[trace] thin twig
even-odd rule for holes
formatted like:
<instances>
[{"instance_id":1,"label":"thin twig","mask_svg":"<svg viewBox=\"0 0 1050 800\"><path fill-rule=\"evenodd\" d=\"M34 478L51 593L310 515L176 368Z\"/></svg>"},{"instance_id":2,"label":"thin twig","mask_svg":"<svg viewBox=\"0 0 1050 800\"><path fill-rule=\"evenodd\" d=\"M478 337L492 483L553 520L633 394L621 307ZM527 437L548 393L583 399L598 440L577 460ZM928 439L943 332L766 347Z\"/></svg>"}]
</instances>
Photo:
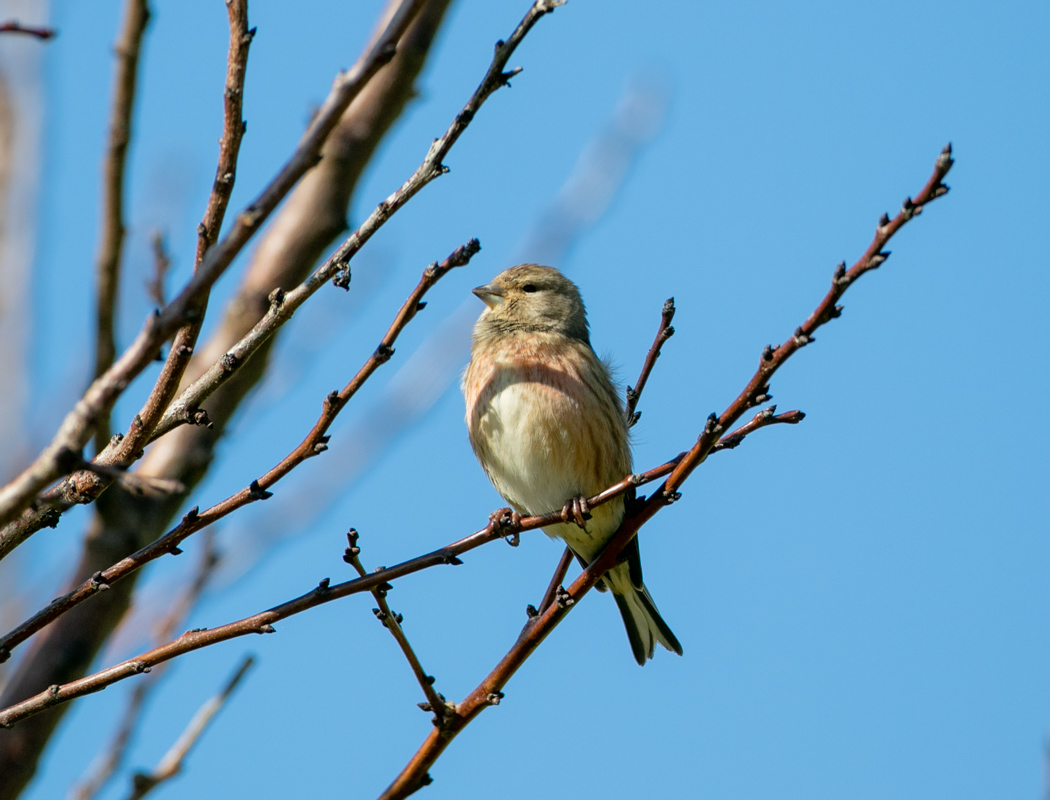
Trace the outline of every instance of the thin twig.
<instances>
[{"instance_id":1,"label":"thin twig","mask_svg":"<svg viewBox=\"0 0 1050 800\"><path fill-rule=\"evenodd\" d=\"M16 20L10 20L0 23L0 33L12 33L28 35L43 40L47 40L57 36L57 31L52 27L22 25Z\"/></svg>"},{"instance_id":2,"label":"thin twig","mask_svg":"<svg viewBox=\"0 0 1050 800\"><path fill-rule=\"evenodd\" d=\"M247 127L243 117L243 98L249 49L255 34L255 28L249 28L247 0L229 0L226 4L230 31L224 94L223 132L219 142L220 149L215 178L202 220L199 224L194 267L195 273L201 269L208 250L216 241L224 220L234 185L240 148ZM161 416L175 394L195 348L208 304L209 292L205 290L189 308L186 323L177 332L162 369L148 398L136 417L139 423L132 425L112 458L125 463L144 447Z\"/></svg>"},{"instance_id":3,"label":"thin twig","mask_svg":"<svg viewBox=\"0 0 1050 800\"><path fill-rule=\"evenodd\" d=\"M61 467L67 453L80 451L89 438L99 415L110 408L134 377L154 360L159 346L188 321L193 309L302 175L315 164L324 140L338 122L343 111L366 84L393 56L397 42L424 0L405 0L365 58L351 69L338 75L331 92L312 121L293 156L257 198L239 214L227 235L208 250L200 267L176 298L165 308L149 318L141 332L104 375L95 380L66 416L52 440L27 469L0 490L0 525L7 525L32 503L38 493L63 474ZM26 530L17 528L0 533L0 559L27 537ZM153 433L140 424L133 424L128 434L140 439ZM112 460L118 452L119 443L108 447L101 456Z\"/></svg>"},{"instance_id":4,"label":"thin twig","mask_svg":"<svg viewBox=\"0 0 1050 800\"><path fill-rule=\"evenodd\" d=\"M573 559L573 554L570 548L566 547L563 552L546 590L537 609L529 605L528 614L530 620L543 613L555 601Z\"/></svg>"},{"instance_id":5,"label":"thin twig","mask_svg":"<svg viewBox=\"0 0 1050 800\"><path fill-rule=\"evenodd\" d=\"M508 40L497 42L494 57L481 83L443 135L434 141L421 164L399 189L382 201L363 223L339 246L329 258L295 289L283 293L281 303L271 306L270 312L245 336L192 384L171 404L152 437L157 438L187 421L187 412L196 408L231 376L311 296L329 281L345 288L349 281L349 262L378 229L425 186L448 171L443 161L489 96L509 82L521 69L504 70L509 59L526 34L540 18L562 3L558 0L537 0Z\"/></svg>"},{"instance_id":6,"label":"thin twig","mask_svg":"<svg viewBox=\"0 0 1050 800\"><path fill-rule=\"evenodd\" d=\"M750 434L761 428L777 424L797 424L805 418L803 411L795 410L776 415L776 405L772 405L758 412L751 420L730 433L722 436L712 449L711 453L736 448Z\"/></svg>"},{"instance_id":7,"label":"thin twig","mask_svg":"<svg viewBox=\"0 0 1050 800\"><path fill-rule=\"evenodd\" d=\"M393 612L386 600L386 594L392 587L389 583L382 583L371 590L378 607L372 610L382 625L390 631L406 658L426 698L426 702L418 704L423 710L432 712L434 724L440 726L452 711L444 698L434 687L434 677L427 674L409 642L401 626L404 616ZM360 560L359 535L354 528L347 533L348 545L343 558L345 562L353 566L362 578L368 575Z\"/></svg>"},{"instance_id":8,"label":"thin twig","mask_svg":"<svg viewBox=\"0 0 1050 800\"><path fill-rule=\"evenodd\" d=\"M914 201L907 197L899 214L892 221L885 215L880 219L874 240L859 261L847 272L844 265L836 269L831 290L793 337L777 350L767 349L758 370L745 389L721 417L713 414L694 447L683 456L664 483L641 508L626 518L600 554L566 591L572 603L553 603L525 629L507 654L464 701L456 705L456 715L441 728L433 730L407 765L381 796L382 800L405 797L430 781L429 769L456 735L486 708L497 704L503 696L502 690L513 675L564 617L617 561L622 550L642 526L658 512L681 497L677 490L720 441L720 434L747 410L769 397L768 379L795 351L813 340L812 333L825 322L837 316L842 310L835 304L849 285L866 272L879 266L888 254L881 250L897 230L928 203L948 192L942 181L952 164L949 145L937 160L933 176Z\"/></svg>"},{"instance_id":9,"label":"thin twig","mask_svg":"<svg viewBox=\"0 0 1050 800\"><path fill-rule=\"evenodd\" d=\"M648 352L638 379L634 386L627 386L626 393L625 413L629 427L633 427L641 416L640 412L635 411L638 401L655 364L661 353L662 345L674 334L675 330L671 323L675 313L674 297L664 301L661 314L661 323L653 343Z\"/></svg>"},{"instance_id":10,"label":"thin twig","mask_svg":"<svg viewBox=\"0 0 1050 800\"><path fill-rule=\"evenodd\" d=\"M131 127L136 95L139 57L143 38L150 16L147 0L126 0L121 34L114 50L117 57L117 65L109 125L109 133L103 165L102 228L96 265L96 337L94 379L98 378L110 368L116 355L115 322L118 299L125 231L124 218L124 187L127 155L132 133ZM109 412L103 408L98 414L95 424L95 452L102 452L110 438Z\"/></svg>"},{"instance_id":11,"label":"thin twig","mask_svg":"<svg viewBox=\"0 0 1050 800\"><path fill-rule=\"evenodd\" d=\"M304 461L325 452L329 438L326 432L343 408L375 371L394 355L393 345L402 331L421 308L422 299L432 286L452 269L465 265L481 247L476 239L460 247L441 263L434 263L425 269L419 282L401 307L377 348L343 389L326 396L320 416L303 441L274 467L247 487L201 513L196 507L186 514L178 525L161 537L109 568L94 575L72 591L55 600L35 616L4 637L0 638L0 664L8 658L13 648L72 608L155 559L167 554L179 554L179 544L191 535L244 506L270 497L269 489Z\"/></svg>"},{"instance_id":12,"label":"thin twig","mask_svg":"<svg viewBox=\"0 0 1050 800\"><path fill-rule=\"evenodd\" d=\"M191 750L198 742L216 715L223 707L255 662L254 656L248 655L243 660L221 691L200 708L176 742L161 760L157 767L150 773L137 772L133 777L129 800L140 800L148 795L156 787L180 773Z\"/></svg>"}]
</instances>

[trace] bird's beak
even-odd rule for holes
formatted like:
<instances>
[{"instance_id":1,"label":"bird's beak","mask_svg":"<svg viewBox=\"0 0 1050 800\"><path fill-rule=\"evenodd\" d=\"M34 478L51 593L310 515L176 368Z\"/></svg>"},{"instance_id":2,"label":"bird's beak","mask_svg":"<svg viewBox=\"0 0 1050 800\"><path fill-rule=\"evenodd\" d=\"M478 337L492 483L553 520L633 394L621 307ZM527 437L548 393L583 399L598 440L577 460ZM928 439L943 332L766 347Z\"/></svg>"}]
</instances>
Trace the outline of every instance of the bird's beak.
<instances>
[{"instance_id":1,"label":"bird's beak","mask_svg":"<svg viewBox=\"0 0 1050 800\"><path fill-rule=\"evenodd\" d=\"M505 294L505 290L494 284L487 284L475 288L471 291L490 308L495 308L504 302Z\"/></svg>"}]
</instances>

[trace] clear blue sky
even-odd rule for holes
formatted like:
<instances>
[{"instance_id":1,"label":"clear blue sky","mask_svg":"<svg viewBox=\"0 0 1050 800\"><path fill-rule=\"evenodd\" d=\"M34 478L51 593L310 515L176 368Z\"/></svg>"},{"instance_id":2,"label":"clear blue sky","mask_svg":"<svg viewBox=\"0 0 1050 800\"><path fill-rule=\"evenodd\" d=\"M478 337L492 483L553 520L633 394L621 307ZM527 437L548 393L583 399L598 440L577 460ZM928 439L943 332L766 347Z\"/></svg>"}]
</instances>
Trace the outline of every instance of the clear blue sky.
<instances>
[{"instance_id":1,"label":"clear blue sky","mask_svg":"<svg viewBox=\"0 0 1050 800\"><path fill-rule=\"evenodd\" d=\"M847 293L844 313L773 380L775 403L808 413L800 427L764 430L736 451L711 458L641 536L648 586L686 652L682 659L663 651L639 670L609 596L589 595L509 684L504 702L471 725L437 764L425 798L574 796L746 798L1035 797L1042 794L1050 714L1050 528L1046 520L1046 343L1050 7L1045 2L715 3L572 0L536 28L512 61L525 72L489 102L447 161L452 172L427 189L362 251L350 295L327 289L294 322L276 357L284 373L265 384L232 431L224 462L192 500L206 506L248 483L302 438L326 392L343 384L373 347L423 267L474 235L483 252L440 284L384 369L335 427L331 463L340 464L394 373L470 292L521 255L521 243L638 75L668 92L667 119L633 164L615 202L561 263L588 301L594 343L633 381L668 296L677 299L676 331L643 398L635 446L636 466L647 469L691 445L709 412L723 410L749 379L764 344L784 340L824 294L835 263L860 256L880 216L920 189L946 141L956 148L949 193L903 230L887 263ZM187 772L158 796L373 797L391 780L431 728L407 666L361 596L283 622L274 637L237 641L180 659L150 706L130 763L149 769L249 648L259 666L190 759ZM188 624L211 627L271 606L350 571L340 560L346 527L359 528L367 567L393 563L469 534L501 503L475 462L465 435L459 391L450 389L367 475L339 488L307 526L284 525L281 538L243 575L231 569ZM91 264L96 247L98 180L120 3L54 2L52 21L61 35L46 46L47 150L34 300L36 430L52 428L88 371ZM147 41L130 185L132 207L122 337L127 344L149 307L139 279L149 270L148 235L158 225L169 232L179 280L185 277L214 168L227 26L221 2L158 2ZM399 582L390 598L440 691L454 701L468 693L512 643L560 554L560 546L532 533L516 551L499 544L471 554L457 570L436 570ZM337 70L355 60L379 2L255 0L245 113L248 123L233 207L243 206L284 161ZM528 2L458 1L414 104L358 192L357 220L408 175L481 79L496 39L508 36ZM30 799L62 797L108 735L129 682L83 701L66 719ZM83 518L74 515L32 551L38 574L77 539ZM252 511L220 531L234 563L268 520ZM191 563L185 558L158 565L141 595L153 608ZM278 489L273 504L326 474L319 458ZM104 656L108 664L142 646L129 640Z\"/></svg>"}]
</instances>

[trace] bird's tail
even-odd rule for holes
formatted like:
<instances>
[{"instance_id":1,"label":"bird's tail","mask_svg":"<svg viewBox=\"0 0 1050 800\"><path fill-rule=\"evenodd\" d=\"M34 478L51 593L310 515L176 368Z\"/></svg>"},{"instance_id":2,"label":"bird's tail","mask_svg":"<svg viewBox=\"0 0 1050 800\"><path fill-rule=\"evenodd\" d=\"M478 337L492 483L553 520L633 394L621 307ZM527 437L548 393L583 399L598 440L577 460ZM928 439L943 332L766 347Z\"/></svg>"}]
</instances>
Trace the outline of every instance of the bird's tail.
<instances>
[{"instance_id":1,"label":"bird's tail","mask_svg":"<svg viewBox=\"0 0 1050 800\"><path fill-rule=\"evenodd\" d=\"M639 665L644 665L647 658L653 658L656 642L679 655L683 654L682 646L661 616L644 585L637 587L630 585L625 587L616 585L620 581L613 581L613 594L623 619L624 625L636 660ZM625 591L616 591L621 588Z\"/></svg>"}]
</instances>

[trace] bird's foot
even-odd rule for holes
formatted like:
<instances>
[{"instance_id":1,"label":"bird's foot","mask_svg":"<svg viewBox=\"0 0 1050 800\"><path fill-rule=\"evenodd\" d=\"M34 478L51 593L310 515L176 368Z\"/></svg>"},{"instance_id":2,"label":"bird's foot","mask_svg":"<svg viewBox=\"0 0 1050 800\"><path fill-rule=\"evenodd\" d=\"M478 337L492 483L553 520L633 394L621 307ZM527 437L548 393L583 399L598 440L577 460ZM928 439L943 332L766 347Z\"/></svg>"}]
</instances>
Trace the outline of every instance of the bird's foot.
<instances>
[{"instance_id":1,"label":"bird's foot","mask_svg":"<svg viewBox=\"0 0 1050 800\"><path fill-rule=\"evenodd\" d=\"M511 546L516 547L520 541L520 534L521 514L511 508L505 507L495 510L489 517L490 524L494 532L506 539Z\"/></svg>"},{"instance_id":2,"label":"bird's foot","mask_svg":"<svg viewBox=\"0 0 1050 800\"><path fill-rule=\"evenodd\" d=\"M585 528L585 522L591 518L590 507L585 496L581 495L573 498L567 502L561 511L561 519L565 522L575 522L581 529Z\"/></svg>"}]
</instances>

